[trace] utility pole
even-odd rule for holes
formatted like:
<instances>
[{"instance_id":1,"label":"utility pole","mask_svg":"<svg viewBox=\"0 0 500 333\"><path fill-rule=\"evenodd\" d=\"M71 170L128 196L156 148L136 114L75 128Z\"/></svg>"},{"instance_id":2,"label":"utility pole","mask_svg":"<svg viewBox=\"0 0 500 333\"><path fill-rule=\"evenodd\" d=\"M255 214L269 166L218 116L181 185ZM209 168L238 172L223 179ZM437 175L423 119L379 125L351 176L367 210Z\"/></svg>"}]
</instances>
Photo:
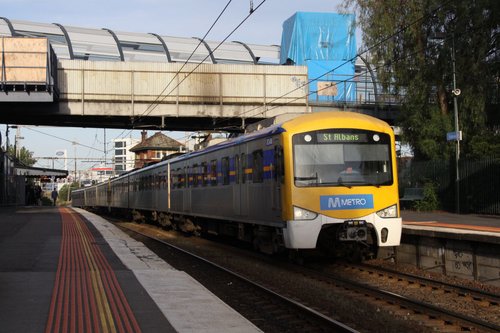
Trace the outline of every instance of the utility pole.
<instances>
[{"instance_id":1,"label":"utility pole","mask_svg":"<svg viewBox=\"0 0 500 333\"><path fill-rule=\"evenodd\" d=\"M74 180L76 183L77 173L77 160L76 151L76 147L78 143L75 141L72 142L72 143L74 146L74 169L75 175Z\"/></svg>"},{"instance_id":2,"label":"utility pole","mask_svg":"<svg viewBox=\"0 0 500 333\"><path fill-rule=\"evenodd\" d=\"M106 168L107 161L107 157L106 140L106 128L104 128L104 144L103 142L104 146L104 165Z\"/></svg>"},{"instance_id":3,"label":"utility pole","mask_svg":"<svg viewBox=\"0 0 500 333\"><path fill-rule=\"evenodd\" d=\"M455 37L453 33L452 40L452 60L453 82L453 89L452 91L454 103L454 124L456 135L456 141L455 164L456 168L455 169L456 174L455 181L455 191L456 209L456 213L459 214L460 212L460 178L459 169L460 147L461 133L459 130L458 109L458 105L457 98L461 92L456 86L456 69L455 46Z\"/></svg>"},{"instance_id":4,"label":"utility pole","mask_svg":"<svg viewBox=\"0 0 500 333\"><path fill-rule=\"evenodd\" d=\"M15 138L15 156L18 160L20 157L20 151L19 140L20 140L25 138L21 136L20 127L21 126L17 126Z\"/></svg>"}]
</instances>

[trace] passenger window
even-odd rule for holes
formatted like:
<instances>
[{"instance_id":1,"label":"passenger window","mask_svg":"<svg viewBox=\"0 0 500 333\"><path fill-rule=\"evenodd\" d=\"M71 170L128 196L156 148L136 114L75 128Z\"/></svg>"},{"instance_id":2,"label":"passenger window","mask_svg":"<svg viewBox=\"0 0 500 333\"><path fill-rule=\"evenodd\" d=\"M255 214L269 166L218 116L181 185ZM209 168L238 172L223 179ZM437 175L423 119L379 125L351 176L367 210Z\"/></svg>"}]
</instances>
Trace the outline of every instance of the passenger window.
<instances>
[{"instance_id":1,"label":"passenger window","mask_svg":"<svg viewBox=\"0 0 500 333\"><path fill-rule=\"evenodd\" d=\"M234 161L235 179L235 183L238 184L240 183L240 174L241 176L240 167L240 157L239 155L235 155L234 157Z\"/></svg>"},{"instance_id":2,"label":"passenger window","mask_svg":"<svg viewBox=\"0 0 500 333\"><path fill-rule=\"evenodd\" d=\"M253 152L253 166L252 170L253 176L252 174L253 179L253 183L262 183L263 181L263 152L262 150L258 150Z\"/></svg>"},{"instance_id":3,"label":"passenger window","mask_svg":"<svg viewBox=\"0 0 500 333\"><path fill-rule=\"evenodd\" d=\"M216 186L217 184L217 162L216 160L212 160L211 162L210 177L210 182L212 186Z\"/></svg>"},{"instance_id":4,"label":"passenger window","mask_svg":"<svg viewBox=\"0 0 500 333\"><path fill-rule=\"evenodd\" d=\"M188 187L188 176L187 169L185 166L182 171L182 180L181 187Z\"/></svg>"},{"instance_id":5,"label":"passenger window","mask_svg":"<svg viewBox=\"0 0 500 333\"><path fill-rule=\"evenodd\" d=\"M206 162L202 162L201 166L202 182L202 186L206 186L207 184L208 175L207 172L207 164Z\"/></svg>"},{"instance_id":6,"label":"passenger window","mask_svg":"<svg viewBox=\"0 0 500 333\"><path fill-rule=\"evenodd\" d=\"M196 164L194 164L192 168L193 186L194 187L198 186L198 165Z\"/></svg>"},{"instance_id":7,"label":"passenger window","mask_svg":"<svg viewBox=\"0 0 500 333\"><path fill-rule=\"evenodd\" d=\"M229 159L228 157L224 157L223 159L222 157L221 163L222 183L224 185L228 185L229 183Z\"/></svg>"},{"instance_id":8,"label":"passenger window","mask_svg":"<svg viewBox=\"0 0 500 333\"><path fill-rule=\"evenodd\" d=\"M243 185L246 181L246 172L247 162L247 158L245 153L242 153L241 156L241 161L240 159L241 165L241 182Z\"/></svg>"}]
</instances>

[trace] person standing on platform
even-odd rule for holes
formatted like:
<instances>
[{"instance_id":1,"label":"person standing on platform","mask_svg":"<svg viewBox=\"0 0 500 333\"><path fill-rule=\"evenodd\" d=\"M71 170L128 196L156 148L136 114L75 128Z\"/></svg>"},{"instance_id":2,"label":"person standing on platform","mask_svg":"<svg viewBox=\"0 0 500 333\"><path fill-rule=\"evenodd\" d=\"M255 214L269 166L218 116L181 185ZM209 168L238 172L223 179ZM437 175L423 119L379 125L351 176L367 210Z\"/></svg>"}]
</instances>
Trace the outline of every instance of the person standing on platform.
<instances>
[{"instance_id":1,"label":"person standing on platform","mask_svg":"<svg viewBox=\"0 0 500 333\"><path fill-rule=\"evenodd\" d=\"M53 199L53 205L56 206L56 202L58 197L58 193L56 188L54 188L51 194L51 198Z\"/></svg>"}]
</instances>

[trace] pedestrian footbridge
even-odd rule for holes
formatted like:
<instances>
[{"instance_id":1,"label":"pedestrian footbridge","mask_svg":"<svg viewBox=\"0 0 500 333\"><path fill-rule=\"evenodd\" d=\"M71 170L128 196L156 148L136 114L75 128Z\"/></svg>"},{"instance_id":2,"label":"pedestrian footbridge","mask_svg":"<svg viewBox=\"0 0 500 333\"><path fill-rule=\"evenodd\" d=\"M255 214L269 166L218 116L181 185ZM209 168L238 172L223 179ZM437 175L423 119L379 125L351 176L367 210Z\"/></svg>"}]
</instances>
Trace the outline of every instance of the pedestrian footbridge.
<instances>
[{"instance_id":1,"label":"pedestrian footbridge","mask_svg":"<svg viewBox=\"0 0 500 333\"><path fill-rule=\"evenodd\" d=\"M221 43L194 38L183 38L141 33L120 32L107 29L92 29L42 23L10 20L0 16L0 123L11 123L23 125L38 125L117 128L155 128L169 130L238 130L248 123L285 113L304 113L326 108L331 109L335 104L318 105L311 98L307 66L279 66L280 46L253 45L236 41ZM357 88L356 100L350 105L339 105L343 109L356 109L367 114L377 109L378 98L375 84L368 83L368 75L353 77ZM384 120L392 115L373 114Z\"/></svg>"},{"instance_id":2,"label":"pedestrian footbridge","mask_svg":"<svg viewBox=\"0 0 500 333\"><path fill-rule=\"evenodd\" d=\"M265 65L169 63L68 60L49 61L55 57L46 38L2 38L2 91L0 95L0 120L6 123L100 127L154 127L172 130L241 127L247 121L253 121L284 113L300 113L308 111L307 98L307 71L306 67Z\"/></svg>"}]
</instances>

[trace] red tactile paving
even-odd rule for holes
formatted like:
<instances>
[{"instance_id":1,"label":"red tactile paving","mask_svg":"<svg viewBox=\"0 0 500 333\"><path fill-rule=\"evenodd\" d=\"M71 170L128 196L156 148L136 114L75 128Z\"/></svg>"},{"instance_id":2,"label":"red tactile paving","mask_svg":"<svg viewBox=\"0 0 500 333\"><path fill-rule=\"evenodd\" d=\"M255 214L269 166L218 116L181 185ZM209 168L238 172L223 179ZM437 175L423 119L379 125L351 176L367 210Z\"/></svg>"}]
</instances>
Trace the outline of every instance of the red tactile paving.
<instances>
[{"instance_id":1,"label":"red tactile paving","mask_svg":"<svg viewBox=\"0 0 500 333\"><path fill-rule=\"evenodd\" d=\"M60 208L59 211L62 217L62 237L60 254L47 323L45 332L140 332L141 330L113 270L97 244L92 234L79 215L66 208Z\"/></svg>"}]
</instances>

